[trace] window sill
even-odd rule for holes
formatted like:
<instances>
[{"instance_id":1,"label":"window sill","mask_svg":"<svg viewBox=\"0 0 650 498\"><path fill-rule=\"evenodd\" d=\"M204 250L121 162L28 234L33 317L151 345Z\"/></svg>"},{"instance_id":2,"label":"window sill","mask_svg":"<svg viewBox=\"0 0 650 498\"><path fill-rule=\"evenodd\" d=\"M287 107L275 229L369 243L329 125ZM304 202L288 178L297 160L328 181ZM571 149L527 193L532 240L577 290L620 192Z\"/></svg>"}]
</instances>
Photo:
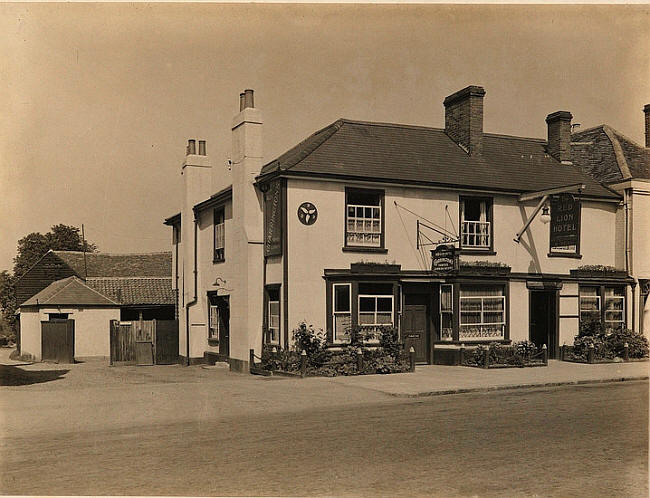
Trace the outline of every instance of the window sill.
<instances>
[{"instance_id":1,"label":"window sill","mask_svg":"<svg viewBox=\"0 0 650 498\"><path fill-rule=\"evenodd\" d=\"M342 249L343 252L348 252L371 253L376 253L385 254L389 251L386 248L376 247L350 246L344 246Z\"/></svg>"},{"instance_id":2,"label":"window sill","mask_svg":"<svg viewBox=\"0 0 650 498\"><path fill-rule=\"evenodd\" d=\"M213 259L213 264L223 263L225 262L225 258L220 258L222 259Z\"/></svg>"},{"instance_id":3,"label":"window sill","mask_svg":"<svg viewBox=\"0 0 650 498\"><path fill-rule=\"evenodd\" d=\"M564 253L556 253L549 252L546 257L562 258L582 259L582 254Z\"/></svg>"},{"instance_id":4,"label":"window sill","mask_svg":"<svg viewBox=\"0 0 650 498\"><path fill-rule=\"evenodd\" d=\"M219 344L219 340L215 338L208 338L208 345L211 346L218 346Z\"/></svg>"},{"instance_id":5,"label":"window sill","mask_svg":"<svg viewBox=\"0 0 650 498\"><path fill-rule=\"evenodd\" d=\"M465 248L461 248L460 250L460 254L473 255L486 255L493 256L497 254L495 250L489 249L481 249Z\"/></svg>"}]
</instances>

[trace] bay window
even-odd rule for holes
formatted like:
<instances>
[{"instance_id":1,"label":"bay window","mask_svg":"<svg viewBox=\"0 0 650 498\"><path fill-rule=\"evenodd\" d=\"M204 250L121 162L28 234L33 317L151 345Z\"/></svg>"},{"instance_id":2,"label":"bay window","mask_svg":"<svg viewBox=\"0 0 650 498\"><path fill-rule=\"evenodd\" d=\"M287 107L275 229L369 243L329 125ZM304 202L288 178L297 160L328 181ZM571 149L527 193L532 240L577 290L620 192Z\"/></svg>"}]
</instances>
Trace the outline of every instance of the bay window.
<instances>
[{"instance_id":1,"label":"bay window","mask_svg":"<svg viewBox=\"0 0 650 498\"><path fill-rule=\"evenodd\" d=\"M460 290L459 340L463 341L480 340L499 340L505 338L505 327L506 323L505 312L505 296L503 286L483 286L461 285Z\"/></svg>"},{"instance_id":2,"label":"bay window","mask_svg":"<svg viewBox=\"0 0 650 498\"><path fill-rule=\"evenodd\" d=\"M346 283L342 284L333 284L333 342L341 342L347 340L346 334L351 324L351 284Z\"/></svg>"},{"instance_id":3,"label":"bay window","mask_svg":"<svg viewBox=\"0 0 650 498\"><path fill-rule=\"evenodd\" d=\"M453 286L450 284L440 284L440 340L445 341L449 341L453 340Z\"/></svg>"},{"instance_id":4,"label":"bay window","mask_svg":"<svg viewBox=\"0 0 650 498\"><path fill-rule=\"evenodd\" d=\"M625 328L626 323L625 316L625 287L619 286L587 286L579 286L579 298L580 320L581 324L593 321L601 322L606 328Z\"/></svg>"}]
</instances>

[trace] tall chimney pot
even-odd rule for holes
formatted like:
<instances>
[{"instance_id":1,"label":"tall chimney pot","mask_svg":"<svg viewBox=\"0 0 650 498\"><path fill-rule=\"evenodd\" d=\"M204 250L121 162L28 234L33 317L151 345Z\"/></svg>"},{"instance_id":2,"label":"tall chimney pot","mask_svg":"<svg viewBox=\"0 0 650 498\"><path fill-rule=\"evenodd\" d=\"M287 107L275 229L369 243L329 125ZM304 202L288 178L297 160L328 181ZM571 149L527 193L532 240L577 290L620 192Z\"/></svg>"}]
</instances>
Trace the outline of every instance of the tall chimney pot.
<instances>
[{"instance_id":1,"label":"tall chimney pot","mask_svg":"<svg viewBox=\"0 0 650 498\"><path fill-rule=\"evenodd\" d=\"M240 112L244 110L245 95L243 91L241 94L240 92Z\"/></svg>"},{"instance_id":2,"label":"tall chimney pot","mask_svg":"<svg viewBox=\"0 0 650 498\"><path fill-rule=\"evenodd\" d=\"M645 113L645 145L646 147L650 147L650 104L646 104L643 108L643 112Z\"/></svg>"},{"instance_id":3,"label":"tall chimney pot","mask_svg":"<svg viewBox=\"0 0 650 498\"><path fill-rule=\"evenodd\" d=\"M189 141L188 139L187 155L192 155L196 154L196 140L192 139L190 139Z\"/></svg>"},{"instance_id":4,"label":"tall chimney pot","mask_svg":"<svg viewBox=\"0 0 650 498\"><path fill-rule=\"evenodd\" d=\"M486 92L482 87L471 85L446 97L443 103L445 107L445 131L450 138L461 146L471 155L478 155L482 154L483 134L483 99Z\"/></svg>"},{"instance_id":5,"label":"tall chimney pot","mask_svg":"<svg viewBox=\"0 0 650 498\"><path fill-rule=\"evenodd\" d=\"M254 91L251 89L246 89L244 93L244 108L254 108Z\"/></svg>"},{"instance_id":6,"label":"tall chimney pot","mask_svg":"<svg viewBox=\"0 0 650 498\"><path fill-rule=\"evenodd\" d=\"M198 153L199 155L204 156L206 155L206 141L204 140L199 140L198 145L199 143Z\"/></svg>"},{"instance_id":7,"label":"tall chimney pot","mask_svg":"<svg viewBox=\"0 0 650 498\"><path fill-rule=\"evenodd\" d=\"M547 129L547 150L550 155L561 163L567 164L571 164L571 120L573 116L567 111L558 111L550 114L546 117Z\"/></svg>"}]
</instances>

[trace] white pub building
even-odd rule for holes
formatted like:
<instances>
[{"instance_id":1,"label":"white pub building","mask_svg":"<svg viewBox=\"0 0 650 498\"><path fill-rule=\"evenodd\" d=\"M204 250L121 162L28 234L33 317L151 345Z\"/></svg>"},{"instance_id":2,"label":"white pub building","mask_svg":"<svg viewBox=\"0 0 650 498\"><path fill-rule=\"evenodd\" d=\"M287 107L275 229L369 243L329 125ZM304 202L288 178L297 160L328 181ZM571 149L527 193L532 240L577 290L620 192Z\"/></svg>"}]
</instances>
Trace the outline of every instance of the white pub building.
<instances>
[{"instance_id":1,"label":"white pub building","mask_svg":"<svg viewBox=\"0 0 650 498\"><path fill-rule=\"evenodd\" d=\"M258 356L264 344L291 347L293 331L302 320L324 331L332 348L347 342L349 327L395 326L407 348L414 346L418 363L456 363L460 345L526 340L548 345L550 358L557 357L559 346L572 343L582 320L597 319L612 327L638 327L638 300L633 299L633 278L625 271L626 233L622 195L598 183L571 162L571 114L563 110L547 115L548 140L492 134L483 132L483 87L470 86L444 98L445 118L444 128L339 119L273 160L264 159L262 145L263 123L250 89L240 95L240 111L232 121L232 173L213 170L203 141L190 140L182 170L184 194L180 212L164 221L173 228L173 281L178 300L180 356L182 362L228 361L232 369L246 371L251 348Z\"/></svg>"}]
</instances>

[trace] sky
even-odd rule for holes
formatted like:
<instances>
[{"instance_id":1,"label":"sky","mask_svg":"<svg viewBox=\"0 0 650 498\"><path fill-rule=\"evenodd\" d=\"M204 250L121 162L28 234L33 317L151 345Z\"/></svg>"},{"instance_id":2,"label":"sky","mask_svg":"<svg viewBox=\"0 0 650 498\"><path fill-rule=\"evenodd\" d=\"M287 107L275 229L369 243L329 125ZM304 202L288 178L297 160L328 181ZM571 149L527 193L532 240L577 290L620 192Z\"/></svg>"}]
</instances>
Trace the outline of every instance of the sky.
<instances>
[{"instance_id":1,"label":"sky","mask_svg":"<svg viewBox=\"0 0 650 498\"><path fill-rule=\"evenodd\" d=\"M84 225L86 236L103 252L119 253L170 250L171 230L162 220L180 210L181 186L180 170L188 138L205 139L215 175L226 174L231 138L230 123L239 108L239 93L248 88L255 89L255 104L264 115L264 156L268 162L317 130L340 118L444 127L444 97L470 84L484 86L484 131L545 139L547 114L568 109L583 129L606 123L643 145L643 106L650 102L650 5L517 6L479 5L281 5L207 4L0 4L0 213L0 270L12 268L18 239L31 232L47 232L54 224Z\"/></svg>"}]
</instances>

